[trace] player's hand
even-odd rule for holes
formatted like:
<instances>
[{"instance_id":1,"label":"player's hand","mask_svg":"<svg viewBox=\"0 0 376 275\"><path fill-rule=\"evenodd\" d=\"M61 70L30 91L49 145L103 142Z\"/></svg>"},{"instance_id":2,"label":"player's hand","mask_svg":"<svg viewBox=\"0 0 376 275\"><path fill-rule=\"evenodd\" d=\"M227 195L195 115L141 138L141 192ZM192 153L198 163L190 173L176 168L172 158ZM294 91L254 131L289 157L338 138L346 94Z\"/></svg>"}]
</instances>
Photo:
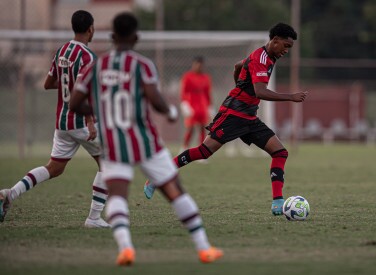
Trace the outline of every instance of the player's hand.
<instances>
[{"instance_id":1,"label":"player's hand","mask_svg":"<svg viewBox=\"0 0 376 275\"><path fill-rule=\"evenodd\" d=\"M95 138L97 137L97 131L96 127L95 127L93 122L88 122L87 127L88 127L89 135L87 138L87 141L91 141L96 139Z\"/></svg>"},{"instance_id":2,"label":"player's hand","mask_svg":"<svg viewBox=\"0 0 376 275\"><path fill-rule=\"evenodd\" d=\"M185 117L189 117L193 115L193 110L190 104L186 101L182 101L180 105L181 112L184 118Z\"/></svg>"},{"instance_id":3,"label":"player's hand","mask_svg":"<svg viewBox=\"0 0 376 275\"><path fill-rule=\"evenodd\" d=\"M169 107L169 111L167 115L168 121L171 122L176 122L178 118L178 112L177 108L173 105L170 105Z\"/></svg>"},{"instance_id":4,"label":"player's hand","mask_svg":"<svg viewBox=\"0 0 376 275\"><path fill-rule=\"evenodd\" d=\"M303 91L305 92L300 92L292 94L292 101L295 102L303 102L307 96L308 95L308 91Z\"/></svg>"}]
</instances>

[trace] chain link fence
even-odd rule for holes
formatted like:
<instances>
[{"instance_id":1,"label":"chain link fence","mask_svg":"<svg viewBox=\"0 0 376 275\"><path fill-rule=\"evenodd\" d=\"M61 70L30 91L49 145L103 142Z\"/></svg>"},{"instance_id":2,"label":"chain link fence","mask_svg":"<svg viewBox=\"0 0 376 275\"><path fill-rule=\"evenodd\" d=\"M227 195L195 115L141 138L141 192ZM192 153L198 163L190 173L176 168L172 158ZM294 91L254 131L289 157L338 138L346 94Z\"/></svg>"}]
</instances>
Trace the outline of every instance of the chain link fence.
<instances>
[{"instance_id":1,"label":"chain link fence","mask_svg":"<svg viewBox=\"0 0 376 275\"><path fill-rule=\"evenodd\" d=\"M41 148L51 148L55 122L55 111L57 99L57 90L44 91L43 84L56 50L64 43L73 38L73 33L61 31L0 31L0 101L3 105L0 111L0 144L2 149L0 155L28 156L37 154ZM172 103L179 104L180 86L181 76L190 69L193 57L200 55L205 57L205 68L212 78L213 89L212 91L214 104L217 108L228 92L233 86L233 65L244 57L252 50L264 44L267 40L267 33L255 32L140 32L140 41L137 45L135 50L154 60L159 70L162 92ZM161 133L166 142L180 142L182 134L182 122L171 125L167 124L164 118L154 115ZM88 46L96 53L100 54L112 48L109 32L96 32L94 41Z\"/></svg>"}]
</instances>

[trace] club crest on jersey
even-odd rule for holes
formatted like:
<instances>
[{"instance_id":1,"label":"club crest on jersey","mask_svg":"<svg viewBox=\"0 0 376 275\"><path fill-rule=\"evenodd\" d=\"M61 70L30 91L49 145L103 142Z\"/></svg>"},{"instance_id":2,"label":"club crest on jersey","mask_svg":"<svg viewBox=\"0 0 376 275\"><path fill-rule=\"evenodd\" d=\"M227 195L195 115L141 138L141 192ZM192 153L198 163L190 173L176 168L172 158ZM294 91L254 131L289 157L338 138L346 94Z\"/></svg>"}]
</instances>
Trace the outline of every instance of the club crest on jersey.
<instances>
[{"instance_id":1,"label":"club crest on jersey","mask_svg":"<svg viewBox=\"0 0 376 275\"><path fill-rule=\"evenodd\" d=\"M66 68L70 67L75 63L71 61L64 57L59 57L58 64L58 66L62 68Z\"/></svg>"},{"instance_id":2,"label":"club crest on jersey","mask_svg":"<svg viewBox=\"0 0 376 275\"><path fill-rule=\"evenodd\" d=\"M132 76L128 73L123 72L115 70L103 70L100 74L100 83L106 86L114 86L118 85L122 83L129 82L131 77Z\"/></svg>"}]
</instances>

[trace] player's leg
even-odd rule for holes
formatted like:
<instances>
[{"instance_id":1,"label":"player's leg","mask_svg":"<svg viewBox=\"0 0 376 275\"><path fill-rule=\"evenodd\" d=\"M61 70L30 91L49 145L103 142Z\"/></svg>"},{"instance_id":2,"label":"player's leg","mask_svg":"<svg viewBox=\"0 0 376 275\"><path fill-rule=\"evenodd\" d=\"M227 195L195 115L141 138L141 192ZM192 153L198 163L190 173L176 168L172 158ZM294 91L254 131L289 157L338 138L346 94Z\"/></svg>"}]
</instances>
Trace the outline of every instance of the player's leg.
<instances>
[{"instance_id":1,"label":"player's leg","mask_svg":"<svg viewBox=\"0 0 376 275\"><path fill-rule=\"evenodd\" d=\"M67 161L61 162L50 160L46 166L42 166L35 168L31 170L18 182L10 189L4 189L0 191L0 222L3 222L6 215L9 210L12 203L15 200L19 197L24 193L33 189L36 185L45 181L51 178L59 175L63 172L66 165Z\"/></svg>"},{"instance_id":2,"label":"player's leg","mask_svg":"<svg viewBox=\"0 0 376 275\"><path fill-rule=\"evenodd\" d=\"M177 167L179 168L188 164L193 161L198 160L205 160L207 159L220 148L221 148L222 144L208 136L207 136L205 140L202 144L197 147L194 147L186 150L181 153L173 159ZM153 197L156 187L152 181L149 178L144 185L144 193L147 199L151 199Z\"/></svg>"},{"instance_id":3,"label":"player's leg","mask_svg":"<svg viewBox=\"0 0 376 275\"><path fill-rule=\"evenodd\" d=\"M273 131L259 119L249 122L249 132L241 137L241 140L245 143L249 145L253 143L257 146L265 151L271 155L272 159L270 169L270 173L272 184L272 213L275 215L282 215L282 208L284 201L282 191L284 180L284 167L288 154L287 150L284 147Z\"/></svg>"},{"instance_id":4,"label":"player's leg","mask_svg":"<svg viewBox=\"0 0 376 275\"><path fill-rule=\"evenodd\" d=\"M11 205L11 203L24 193L33 189L38 184L50 179L58 176L63 173L67 164L70 159L78 149L78 144L70 138L66 131L55 130L52 153L51 154L51 158L47 164L47 165L35 168L30 171L18 182L10 189L4 189L0 191L0 222L3 221Z\"/></svg>"},{"instance_id":5,"label":"player's leg","mask_svg":"<svg viewBox=\"0 0 376 275\"><path fill-rule=\"evenodd\" d=\"M130 216L128 204L128 187L133 176L133 168L128 165L120 163L104 161L102 163L103 172L102 176L107 185L108 191L108 197L106 211L106 216L108 221L111 226L114 238L118 246L119 252L116 263L119 265L130 265L134 263L135 259L135 252L130 233Z\"/></svg>"},{"instance_id":6,"label":"player's leg","mask_svg":"<svg viewBox=\"0 0 376 275\"><path fill-rule=\"evenodd\" d=\"M92 186L92 198L90 210L89 214L85 222L85 227L92 228L107 228L111 226L101 218L101 213L102 213L107 200L108 194L107 187L105 183L102 179L102 172L98 171L94 179ZM94 156L94 158L97 163L99 169L99 156Z\"/></svg>"},{"instance_id":7,"label":"player's leg","mask_svg":"<svg viewBox=\"0 0 376 275\"><path fill-rule=\"evenodd\" d=\"M173 159L177 167L179 168L188 164L193 161L200 160L206 160L226 143L239 137L244 131L248 129L248 127L245 122L241 121L239 122L237 118L233 116L229 116L223 113L218 113L211 124L206 128L211 132L206 137L203 143L197 147L194 147L186 150L181 153ZM149 199L151 199L155 191L155 187L152 181L148 180L144 186L144 190L145 196Z\"/></svg>"},{"instance_id":8,"label":"player's leg","mask_svg":"<svg viewBox=\"0 0 376 275\"><path fill-rule=\"evenodd\" d=\"M272 184L272 194L273 198L272 207L272 213L275 215L282 215L282 208L284 201L282 190L284 185L284 169L285 165L288 155L288 151L284 147L276 135L270 138L264 148L265 151L269 153L272 158L270 169L270 173Z\"/></svg>"},{"instance_id":9,"label":"player's leg","mask_svg":"<svg viewBox=\"0 0 376 275\"><path fill-rule=\"evenodd\" d=\"M186 165L193 161L204 159L207 159L218 150L226 143L238 138L245 133L248 129L248 120L239 118L225 113L218 113L213 120L213 121L207 128L209 132L204 141L201 145L197 147L191 148L183 152L174 158L174 160L178 168Z\"/></svg>"},{"instance_id":10,"label":"player's leg","mask_svg":"<svg viewBox=\"0 0 376 275\"><path fill-rule=\"evenodd\" d=\"M205 263L214 261L223 255L222 251L211 246L208 240L198 208L195 202L189 194L185 193L180 184L177 174L177 170L167 150L162 150L152 157L153 158L141 164L141 168L146 175L150 178L161 191L165 198L169 201L177 216L189 233L199 255L200 260Z\"/></svg>"},{"instance_id":11,"label":"player's leg","mask_svg":"<svg viewBox=\"0 0 376 275\"><path fill-rule=\"evenodd\" d=\"M207 159L211 156L218 150L222 147L223 144L214 139L208 135L205 139L203 143L196 147L191 148L184 151L174 158L175 163L178 168L182 167L190 163L191 162L198 160Z\"/></svg>"},{"instance_id":12,"label":"player's leg","mask_svg":"<svg viewBox=\"0 0 376 275\"><path fill-rule=\"evenodd\" d=\"M194 132L194 127L192 126L187 126L186 130L184 134L183 143L183 147L184 149L188 148L193 134Z\"/></svg>"},{"instance_id":13,"label":"player's leg","mask_svg":"<svg viewBox=\"0 0 376 275\"><path fill-rule=\"evenodd\" d=\"M101 151L98 140L91 141L87 141L88 134L88 130L86 127L84 128L72 131L72 135L83 148L93 157L96 162L98 167L98 171L96 175L92 184L92 198L90 210L89 214L87 218L84 223L85 227L92 228L106 228L111 226L101 218L101 213L102 213L108 196L107 187L105 183L102 179L100 165L100 157Z\"/></svg>"}]
</instances>

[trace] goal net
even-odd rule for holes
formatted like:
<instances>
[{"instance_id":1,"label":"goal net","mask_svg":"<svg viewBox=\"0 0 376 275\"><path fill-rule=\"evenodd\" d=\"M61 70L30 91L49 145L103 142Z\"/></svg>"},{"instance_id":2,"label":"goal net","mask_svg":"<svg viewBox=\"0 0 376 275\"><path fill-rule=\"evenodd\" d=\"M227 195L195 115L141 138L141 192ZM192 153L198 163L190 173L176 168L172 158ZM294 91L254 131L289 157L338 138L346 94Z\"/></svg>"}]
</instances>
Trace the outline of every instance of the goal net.
<instances>
[{"instance_id":1,"label":"goal net","mask_svg":"<svg viewBox=\"0 0 376 275\"><path fill-rule=\"evenodd\" d=\"M49 69L52 59L57 48L74 36L71 31L0 31L0 43L1 47L0 56L0 100L4 103L0 111L0 144L15 144L19 152L35 152L35 145L46 144L50 147L52 142L54 126L56 101L56 91L43 91L43 82ZM246 57L253 50L265 44L269 38L266 32L182 32L178 31L164 32L145 31L140 33L140 38L135 50L154 60L159 72L162 93L173 103L179 104L181 76L190 69L193 57L201 55L205 58L205 69L212 77L212 91L214 107L218 108L230 89L234 87L233 74L234 63ZM156 115L156 120L161 133L166 142L180 143L183 131L183 123L167 124L164 119ZM112 48L109 32L96 31L93 42L88 46L98 55ZM273 128L274 122L272 105L264 102L259 113L263 120ZM275 82L272 77L271 85Z\"/></svg>"}]
</instances>

